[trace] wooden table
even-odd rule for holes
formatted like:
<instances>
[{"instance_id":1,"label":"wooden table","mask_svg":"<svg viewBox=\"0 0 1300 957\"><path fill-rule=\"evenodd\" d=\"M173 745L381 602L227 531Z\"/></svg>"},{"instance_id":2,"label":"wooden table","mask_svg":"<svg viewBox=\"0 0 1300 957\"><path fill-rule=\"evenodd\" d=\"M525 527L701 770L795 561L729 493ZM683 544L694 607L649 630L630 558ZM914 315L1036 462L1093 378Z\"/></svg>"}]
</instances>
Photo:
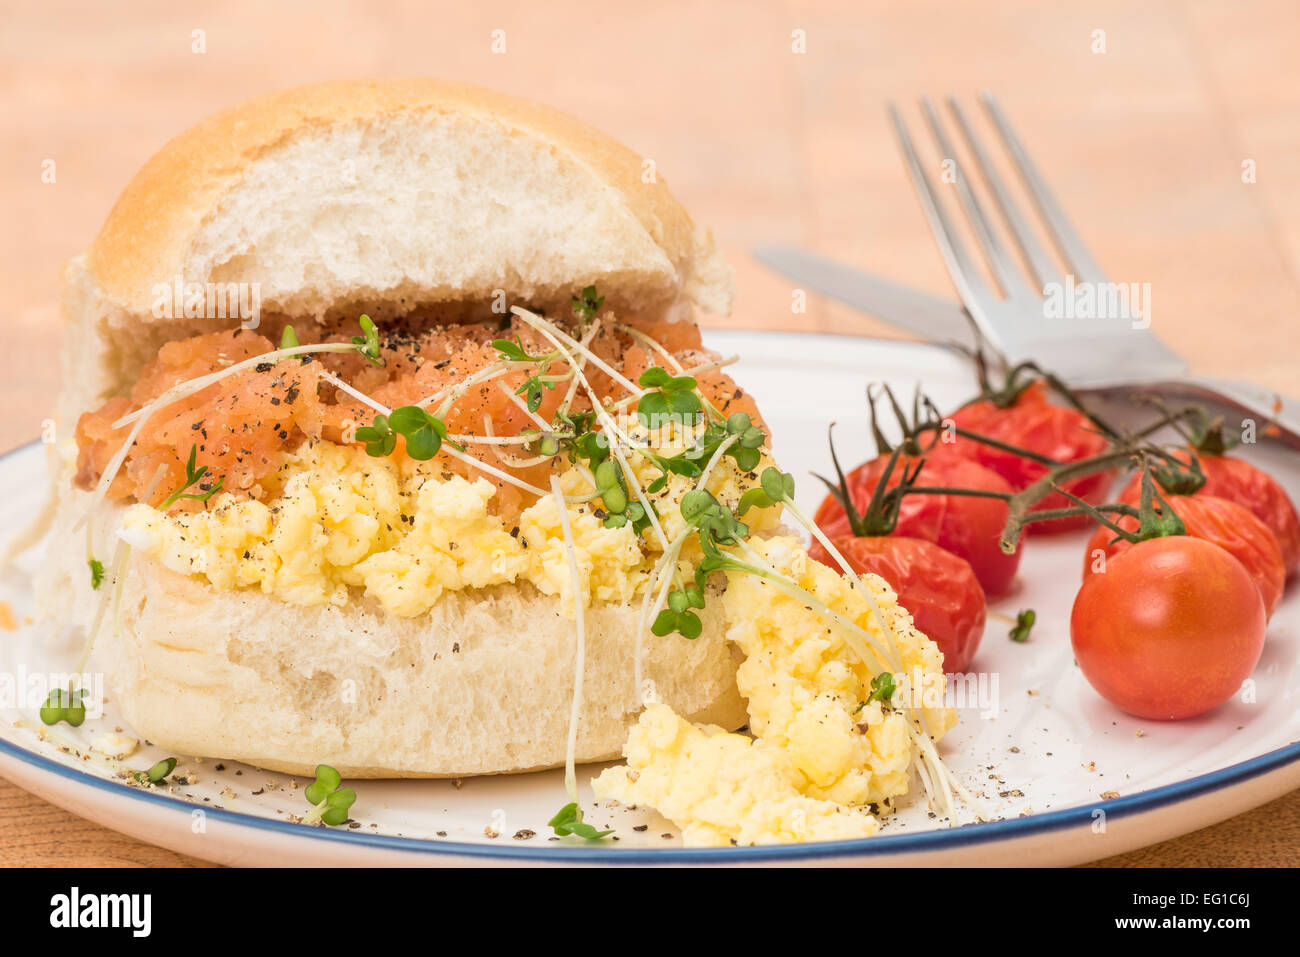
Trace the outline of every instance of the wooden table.
<instances>
[{"instance_id":1,"label":"wooden table","mask_svg":"<svg viewBox=\"0 0 1300 957\"><path fill-rule=\"evenodd\" d=\"M813 299L806 314L792 314L790 284L754 265L746 250L762 241L795 241L943 295L951 291L886 127L883 103L897 98L917 123L916 96L996 90L1099 258L1117 281L1152 283L1153 326L1203 373L1246 378L1300 396L1300 57L1300 7L1291 0L1208 0L898 3L833 0L804 4L664 0L638 8L577 2L456 4L437 11L420 0L370 5L331 0L269 4L248 0L203 6L146 0L125 8L54 0L9 1L0 38L1 191L8 220L0 236L4 348L0 350L1 448L34 438L58 381L58 281L61 264L89 243L123 184L166 139L218 108L272 88L345 75L433 74L503 88L571 110L653 157L679 197L724 243L738 272L736 325L895 334L850 311ZM0 863L186 864L194 862L98 828L0 782ZM1113 861L1118 864L1293 864L1300 856L1299 792L1229 822ZM505 30L506 53L492 53L493 30ZM792 52L793 31L803 31L807 52ZM45 160L55 161L55 183L41 181ZM1255 170L1254 182L1243 182L1243 163Z\"/></svg>"}]
</instances>

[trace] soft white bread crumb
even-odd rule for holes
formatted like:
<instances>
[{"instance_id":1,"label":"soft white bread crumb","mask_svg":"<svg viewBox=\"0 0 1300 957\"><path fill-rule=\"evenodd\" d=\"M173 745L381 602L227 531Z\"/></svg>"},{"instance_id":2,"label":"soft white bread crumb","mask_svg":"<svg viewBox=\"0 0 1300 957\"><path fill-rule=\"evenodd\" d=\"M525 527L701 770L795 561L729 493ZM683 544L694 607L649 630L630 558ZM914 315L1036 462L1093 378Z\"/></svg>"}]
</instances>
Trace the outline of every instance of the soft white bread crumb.
<instances>
[{"instance_id":1,"label":"soft white bread crumb","mask_svg":"<svg viewBox=\"0 0 1300 957\"><path fill-rule=\"evenodd\" d=\"M535 769L563 764L573 683L574 623L559 614L558 601L527 585L448 593L423 617L404 619L387 615L373 602L357 600L344 608L295 606L254 591L221 591L134 555L128 562L117 621L109 613L98 636L95 658L132 732L175 754L238 760L274 770L310 774L317 763L329 763L351 777L455 776ZM586 610L585 698L578 725L578 762L615 759L640 709L631 669L639 607L605 604ZM736 653L725 640L718 599L703 613L704 635L692 641L677 635L646 640L646 672L659 699L692 718L734 728L746 722L745 706L735 686ZM105 591L91 591L82 536L71 534L70 524L85 506L86 493L68 492L53 538L64 547L50 553L37 583L44 612L88 624ZM97 538L107 566L122 508L102 508Z\"/></svg>"}]
</instances>

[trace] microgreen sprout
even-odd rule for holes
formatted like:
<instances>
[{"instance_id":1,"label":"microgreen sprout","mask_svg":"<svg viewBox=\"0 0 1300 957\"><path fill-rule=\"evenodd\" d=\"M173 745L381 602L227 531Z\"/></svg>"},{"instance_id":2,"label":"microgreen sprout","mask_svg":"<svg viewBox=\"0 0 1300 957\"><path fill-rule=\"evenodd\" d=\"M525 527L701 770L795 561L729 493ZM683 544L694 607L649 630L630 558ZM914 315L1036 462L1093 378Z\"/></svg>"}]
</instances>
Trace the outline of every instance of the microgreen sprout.
<instances>
[{"instance_id":1,"label":"microgreen sprout","mask_svg":"<svg viewBox=\"0 0 1300 957\"><path fill-rule=\"evenodd\" d=\"M882 671L871 680L871 692L867 700L879 702L886 707L890 707L893 698L897 691L894 675L888 671Z\"/></svg>"},{"instance_id":2,"label":"microgreen sprout","mask_svg":"<svg viewBox=\"0 0 1300 957\"><path fill-rule=\"evenodd\" d=\"M91 575L92 590L97 590L103 582L105 575L105 570L102 562L94 558L90 558L87 562Z\"/></svg>"},{"instance_id":3,"label":"microgreen sprout","mask_svg":"<svg viewBox=\"0 0 1300 957\"><path fill-rule=\"evenodd\" d=\"M704 609L705 603L702 589L694 585L688 585L681 589L671 591L667 597L667 607L661 610L650 628L654 635L662 637L674 632L678 632L688 639L698 638L702 632L702 622L698 615L689 609L695 608Z\"/></svg>"},{"instance_id":4,"label":"microgreen sprout","mask_svg":"<svg viewBox=\"0 0 1300 957\"><path fill-rule=\"evenodd\" d=\"M514 362L534 363L546 361L554 358L554 353L540 354L534 355L527 352L517 337L515 340L503 339L495 339L491 344L493 348L497 350L502 360Z\"/></svg>"},{"instance_id":5,"label":"microgreen sprout","mask_svg":"<svg viewBox=\"0 0 1300 957\"><path fill-rule=\"evenodd\" d=\"M575 314L582 320L591 320L601 308L605 300L604 296L597 296L597 287L593 284L584 288L579 296L573 298L572 303Z\"/></svg>"},{"instance_id":6,"label":"microgreen sprout","mask_svg":"<svg viewBox=\"0 0 1300 957\"><path fill-rule=\"evenodd\" d=\"M357 428L355 438L364 444L368 455L376 458L391 454L396 446L396 435L405 437L407 454L413 459L424 461L432 458L441 448L444 441L459 449L457 445L446 438L447 434L446 426L442 420L418 406L403 406L393 410L389 415L377 414L371 426Z\"/></svg>"},{"instance_id":7,"label":"microgreen sprout","mask_svg":"<svg viewBox=\"0 0 1300 957\"><path fill-rule=\"evenodd\" d=\"M555 389L556 379L546 375L549 364L556 356L556 352L541 354L530 354L518 340L497 339L492 342L492 347L497 350L501 359L509 362L532 363L540 364L538 371L527 379L515 392L516 395L526 395L527 408L531 412L536 412L541 405L543 389Z\"/></svg>"},{"instance_id":8,"label":"microgreen sprout","mask_svg":"<svg viewBox=\"0 0 1300 957\"><path fill-rule=\"evenodd\" d=\"M607 528L619 528L629 524L638 535L651 525L649 515L641 502L631 500L622 467L615 459L606 458L596 465L593 473L597 492L600 496L602 505L607 514L603 523Z\"/></svg>"},{"instance_id":9,"label":"microgreen sprout","mask_svg":"<svg viewBox=\"0 0 1300 957\"><path fill-rule=\"evenodd\" d=\"M183 499L190 499L206 503L222 486L225 477L218 477L215 483L209 486L199 486L205 490L200 493L187 493L186 490L198 483L207 475L208 470L207 465L196 467L197 446L193 444L186 464L186 481L182 486L166 498L158 507L160 511L164 511L177 501Z\"/></svg>"},{"instance_id":10,"label":"microgreen sprout","mask_svg":"<svg viewBox=\"0 0 1300 957\"><path fill-rule=\"evenodd\" d=\"M131 777L142 784L158 784L167 778L175 769L178 760L174 757L167 757L157 762L146 770L139 770L131 773Z\"/></svg>"},{"instance_id":11,"label":"microgreen sprout","mask_svg":"<svg viewBox=\"0 0 1300 957\"><path fill-rule=\"evenodd\" d=\"M737 504L736 514L742 517L750 507L769 508L777 504L793 499L794 491L794 479L791 474L782 472L774 467L767 467L760 477L760 485L744 491Z\"/></svg>"},{"instance_id":12,"label":"microgreen sprout","mask_svg":"<svg viewBox=\"0 0 1300 957\"><path fill-rule=\"evenodd\" d=\"M1015 625L1009 630L1009 637L1013 642L1024 643L1029 639L1031 631L1036 621L1036 612L1032 609L1025 609L1018 612Z\"/></svg>"},{"instance_id":13,"label":"microgreen sprout","mask_svg":"<svg viewBox=\"0 0 1300 957\"><path fill-rule=\"evenodd\" d=\"M369 316L364 314L360 317L359 322L363 335L351 337L351 342L359 347L357 351L372 364L378 366L384 365L380 353L380 344L377 328Z\"/></svg>"},{"instance_id":14,"label":"microgreen sprout","mask_svg":"<svg viewBox=\"0 0 1300 957\"><path fill-rule=\"evenodd\" d=\"M572 802L562 807L548 823L556 835L561 836L575 835L588 840L599 840L613 833L613 830L598 830L593 826L584 822L583 812L576 802Z\"/></svg>"},{"instance_id":15,"label":"microgreen sprout","mask_svg":"<svg viewBox=\"0 0 1300 957\"><path fill-rule=\"evenodd\" d=\"M87 694L86 689L74 689L71 684L67 689L57 688L51 691L39 712L40 719L48 727L63 721L73 727L78 727L84 722L86 715L84 700Z\"/></svg>"},{"instance_id":16,"label":"microgreen sprout","mask_svg":"<svg viewBox=\"0 0 1300 957\"><path fill-rule=\"evenodd\" d=\"M342 780L338 770L328 765L317 765L315 781L305 789L305 797L314 807L302 819L303 824L313 824L318 820L329 826L336 826L344 823L348 818L348 813L356 798L354 789L341 787Z\"/></svg>"},{"instance_id":17,"label":"microgreen sprout","mask_svg":"<svg viewBox=\"0 0 1300 957\"><path fill-rule=\"evenodd\" d=\"M703 406L696 392L697 384L696 379L690 376L673 376L660 366L653 366L642 373L638 380L639 384L649 390L638 399L636 413L642 424L648 428L656 418L661 420L670 415L695 415L703 412Z\"/></svg>"}]
</instances>

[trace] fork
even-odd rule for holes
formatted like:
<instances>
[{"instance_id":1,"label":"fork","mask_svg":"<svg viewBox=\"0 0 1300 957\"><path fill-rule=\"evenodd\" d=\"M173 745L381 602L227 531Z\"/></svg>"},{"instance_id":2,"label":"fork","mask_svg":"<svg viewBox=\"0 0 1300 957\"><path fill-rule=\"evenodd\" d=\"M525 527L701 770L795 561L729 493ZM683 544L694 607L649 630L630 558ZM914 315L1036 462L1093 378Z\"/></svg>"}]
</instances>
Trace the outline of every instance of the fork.
<instances>
[{"instance_id":1,"label":"fork","mask_svg":"<svg viewBox=\"0 0 1300 957\"><path fill-rule=\"evenodd\" d=\"M1150 331L1150 298L1137 283L1122 288L1140 295L1122 297L1083 243L993 96L985 91L979 97L1037 211L1043 227L1069 271L1063 271L1030 228L1030 219L1006 187L979 135L954 97L947 100L953 119L1019 253L1020 263L1003 241L980 200L930 98L921 100L922 112L944 162L945 181L951 181L994 283L987 282L956 229L920 158L898 108L891 103L889 111L909 174L958 295L978 329L1011 363L1032 359L1079 390L1115 400L1143 394L1197 400L1252 416L1260 432L1270 422L1269 435L1300 449L1300 411L1295 403L1249 383L1189 375L1187 363ZM1073 302L1066 294L1081 289L1106 295L1115 315L1076 317L1048 313ZM1132 299L1146 298L1139 310Z\"/></svg>"}]
</instances>

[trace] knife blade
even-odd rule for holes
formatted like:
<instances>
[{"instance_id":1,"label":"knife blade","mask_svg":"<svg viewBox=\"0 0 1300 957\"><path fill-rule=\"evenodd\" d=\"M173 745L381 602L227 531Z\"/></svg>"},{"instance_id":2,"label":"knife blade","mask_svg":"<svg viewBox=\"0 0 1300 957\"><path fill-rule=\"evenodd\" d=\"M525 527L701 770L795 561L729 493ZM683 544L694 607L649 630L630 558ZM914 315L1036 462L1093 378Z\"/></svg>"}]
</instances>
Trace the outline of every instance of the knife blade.
<instances>
[{"instance_id":1,"label":"knife blade","mask_svg":"<svg viewBox=\"0 0 1300 957\"><path fill-rule=\"evenodd\" d=\"M757 247L752 251L755 259L777 272L812 290L900 328L914 333L929 341L970 343L973 337L970 321L963 307L951 301L877 277L811 252L787 245L776 244Z\"/></svg>"}]
</instances>

